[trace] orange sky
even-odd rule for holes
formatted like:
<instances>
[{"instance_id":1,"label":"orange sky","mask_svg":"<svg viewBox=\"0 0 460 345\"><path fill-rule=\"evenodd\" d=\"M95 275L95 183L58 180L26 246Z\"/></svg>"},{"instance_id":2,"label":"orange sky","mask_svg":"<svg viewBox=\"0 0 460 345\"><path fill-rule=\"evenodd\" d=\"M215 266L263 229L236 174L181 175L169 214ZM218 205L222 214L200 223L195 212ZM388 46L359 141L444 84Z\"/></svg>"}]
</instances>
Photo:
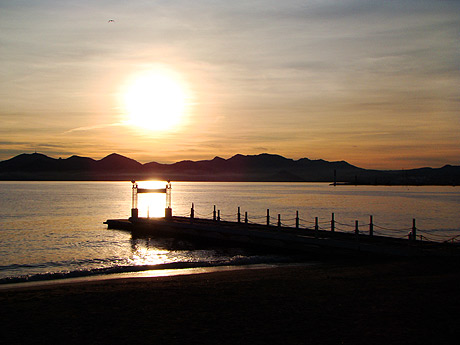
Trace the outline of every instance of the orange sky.
<instances>
[{"instance_id":1,"label":"orange sky","mask_svg":"<svg viewBox=\"0 0 460 345\"><path fill-rule=\"evenodd\" d=\"M459 60L460 2L442 1L297 1L144 1L0 1L0 121L0 161L21 153L40 152L53 157L67 157L74 154L99 159L114 151L142 162L156 161L166 163L187 159L210 159L217 155L226 158L238 154L272 153L295 159L306 157L311 159L342 160L364 168L399 169L427 166L460 165Z\"/></svg>"}]
</instances>

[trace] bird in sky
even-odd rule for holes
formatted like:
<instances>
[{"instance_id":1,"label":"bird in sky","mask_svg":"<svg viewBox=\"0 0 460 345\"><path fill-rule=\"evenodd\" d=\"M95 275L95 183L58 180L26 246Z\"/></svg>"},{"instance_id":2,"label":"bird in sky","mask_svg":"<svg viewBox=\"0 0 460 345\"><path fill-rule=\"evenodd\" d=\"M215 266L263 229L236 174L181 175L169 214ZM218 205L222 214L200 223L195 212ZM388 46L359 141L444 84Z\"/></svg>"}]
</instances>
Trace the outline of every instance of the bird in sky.
<instances>
[{"instance_id":1,"label":"bird in sky","mask_svg":"<svg viewBox=\"0 0 460 345\"><path fill-rule=\"evenodd\" d=\"M111 20L108 20L108 23L115 22L113 19L109 19Z\"/></svg>"}]
</instances>

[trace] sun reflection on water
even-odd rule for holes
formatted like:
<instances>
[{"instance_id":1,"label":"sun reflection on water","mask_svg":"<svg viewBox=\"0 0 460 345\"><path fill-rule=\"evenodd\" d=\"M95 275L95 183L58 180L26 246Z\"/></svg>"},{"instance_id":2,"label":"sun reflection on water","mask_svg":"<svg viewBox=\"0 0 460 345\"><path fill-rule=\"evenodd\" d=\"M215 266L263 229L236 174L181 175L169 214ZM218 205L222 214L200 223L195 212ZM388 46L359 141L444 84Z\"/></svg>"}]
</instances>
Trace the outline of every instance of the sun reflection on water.
<instances>
[{"instance_id":1,"label":"sun reflection on water","mask_svg":"<svg viewBox=\"0 0 460 345\"><path fill-rule=\"evenodd\" d=\"M170 250L150 246L148 240L142 241L137 240L132 242L132 264L137 266L144 265L156 265L171 262L171 259L169 258Z\"/></svg>"}]
</instances>

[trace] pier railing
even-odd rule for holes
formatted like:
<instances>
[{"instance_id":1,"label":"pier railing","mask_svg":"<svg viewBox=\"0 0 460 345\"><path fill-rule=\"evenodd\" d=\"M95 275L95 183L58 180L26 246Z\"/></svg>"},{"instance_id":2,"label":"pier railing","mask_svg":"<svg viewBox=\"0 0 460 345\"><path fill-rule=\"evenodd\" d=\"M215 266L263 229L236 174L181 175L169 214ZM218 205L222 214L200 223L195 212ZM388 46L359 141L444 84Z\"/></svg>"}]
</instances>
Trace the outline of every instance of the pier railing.
<instances>
[{"instance_id":1,"label":"pier railing","mask_svg":"<svg viewBox=\"0 0 460 345\"><path fill-rule=\"evenodd\" d=\"M330 232L339 234L344 233L374 237L389 237L401 239L406 239L413 242L417 241L444 243L460 243L460 234L449 236L438 234L439 230L422 230L416 226L416 219L412 219L412 225L407 227L399 228L389 228L375 224L373 216L369 215L369 222L363 223L356 220L351 224L343 223L336 219L335 213L331 213L331 218L326 220L320 220L318 216L311 219L306 219L299 217L299 211L296 211L295 217L287 218L280 215L272 216L268 208L265 215L253 215L249 216L247 211L242 212L240 207L237 208L237 212L232 214L224 214L214 205L213 210L207 213L201 213L196 211L193 202L189 214L179 215L192 219L211 219L217 222L233 222L245 224L265 225L269 227L273 227L311 230L319 233Z\"/></svg>"}]
</instances>

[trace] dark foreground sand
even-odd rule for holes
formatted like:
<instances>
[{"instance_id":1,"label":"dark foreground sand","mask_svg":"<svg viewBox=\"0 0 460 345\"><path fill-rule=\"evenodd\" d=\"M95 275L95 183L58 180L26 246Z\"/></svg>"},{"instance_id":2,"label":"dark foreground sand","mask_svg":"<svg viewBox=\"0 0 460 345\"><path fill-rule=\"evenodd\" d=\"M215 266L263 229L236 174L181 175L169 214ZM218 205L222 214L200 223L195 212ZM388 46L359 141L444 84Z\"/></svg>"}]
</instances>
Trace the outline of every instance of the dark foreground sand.
<instances>
[{"instance_id":1,"label":"dark foreground sand","mask_svg":"<svg viewBox=\"0 0 460 345\"><path fill-rule=\"evenodd\" d=\"M328 263L315 266L236 271L184 276L103 281L0 291L0 323L2 344L31 344L35 343L56 344L456 344L460 343L460 264L441 261L381 261L364 263L352 262Z\"/></svg>"}]
</instances>

